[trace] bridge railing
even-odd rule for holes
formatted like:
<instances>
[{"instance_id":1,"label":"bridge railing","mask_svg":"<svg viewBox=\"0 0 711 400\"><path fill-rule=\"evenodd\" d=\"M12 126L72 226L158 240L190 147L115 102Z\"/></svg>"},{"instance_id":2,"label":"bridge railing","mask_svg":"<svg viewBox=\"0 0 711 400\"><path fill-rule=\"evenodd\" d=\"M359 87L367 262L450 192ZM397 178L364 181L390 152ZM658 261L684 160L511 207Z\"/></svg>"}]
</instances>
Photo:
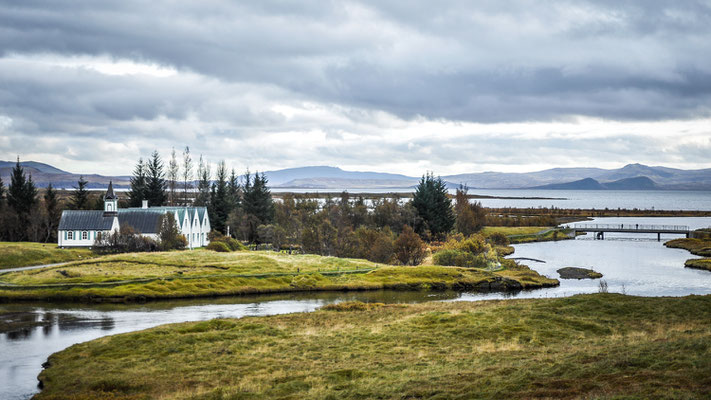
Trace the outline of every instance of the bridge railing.
<instances>
[{"instance_id":1,"label":"bridge railing","mask_svg":"<svg viewBox=\"0 0 711 400\"><path fill-rule=\"evenodd\" d=\"M689 226L679 225L651 225L626 223L627 224L580 224L568 225L568 228L580 230L616 230L621 229L633 231L635 230L654 231L690 231Z\"/></svg>"}]
</instances>

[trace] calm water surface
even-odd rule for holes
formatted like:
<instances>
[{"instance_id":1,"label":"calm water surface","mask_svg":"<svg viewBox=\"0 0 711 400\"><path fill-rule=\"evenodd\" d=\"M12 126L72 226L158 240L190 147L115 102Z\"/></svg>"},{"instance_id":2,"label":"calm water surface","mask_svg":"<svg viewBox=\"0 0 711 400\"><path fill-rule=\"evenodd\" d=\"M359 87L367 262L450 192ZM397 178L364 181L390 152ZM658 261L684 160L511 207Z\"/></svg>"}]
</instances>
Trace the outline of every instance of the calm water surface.
<instances>
[{"instance_id":1,"label":"calm water surface","mask_svg":"<svg viewBox=\"0 0 711 400\"><path fill-rule=\"evenodd\" d=\"M500 197L516 197L520 199L477 199L486 207L496 207L531 208L548 207L583 209L615 209L620 208L650 210L694 210L711 211L711 191L647 190L643 191L627 190L544 190L522 189L470 189L469 194ZM394 189L348 189L347 191L355 196L359 193L370 193L413 192L414 188L399 188ZM271 189L275 192L283 191L299 193L318 193L319 190L309 189ZM319 191L332 193L343 191L337 189ZM527 197L549 198L547 199L524 199ZM451 189L450 193L454 193L456 189Z\"/></svg>"},{"instance_id":2,"label":"calm water surface","mask_svg":"<svg viewBox=\"0 0 711 400\"><path fill-rule=\"evenodd\" d=\"M233 318L313 311L326 304L350 300L411 303L427 301L479 300L513 298L558 297L597 292L600 280L561 280L560 287L508 294L495 293L489 294L446 292L431 293L382 291L341 293L314 293L157 302L143 305L93 305L29 303L0 305L0 399L27 399L38 391L36 378L49 355L77 343L108 335L144 329L168 323L204 320L215 318ZM608 234L603 241L582 237L574 240L516 245L515 257L539 259L546 262L525 261L532 268L549 277L558 278L557 269L569 266L587 267L602 273L610 291L645 296L680 296L692 294L711 294L711 272L683 268L684 260L695 257L684 250L664 248L662 242L656 242L656 235L636 235ZM688 225L693 229L711 226L711 218L601 218L589 223L659 224ZM679 236L668 235L663 240Z\"/></svg>"}]
</instances>

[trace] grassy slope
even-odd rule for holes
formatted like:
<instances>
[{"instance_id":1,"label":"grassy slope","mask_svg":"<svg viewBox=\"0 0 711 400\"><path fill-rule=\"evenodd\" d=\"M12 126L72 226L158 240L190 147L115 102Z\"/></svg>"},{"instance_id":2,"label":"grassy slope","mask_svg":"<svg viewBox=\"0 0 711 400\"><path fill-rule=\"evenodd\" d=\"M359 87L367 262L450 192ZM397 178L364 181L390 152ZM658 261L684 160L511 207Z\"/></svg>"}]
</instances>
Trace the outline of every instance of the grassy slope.
<instances>
[{"instance_id":1,"label":"grassy slope","mask_svg":"<svg viewBox=\"0 0 711 400\"><path fill-rule=\"evenodd\" d=\"M0 242L0 270L4 269L37 265L57 263L77 260L94 257L93 253L88 249L59 249L56 244L25 242Z\"/></svg>"},{"instance_id":2,"label":"grassy slope","mask_svg":"<svg viewBox=\"0 0 711 400\"><path fill-rule=\"evenodd\" d=\"M481 233L485 235L489 235L495 233L501 233L505 235L532 235L553 227L547 226L524 226L516 227L494 226L487 226L482 229Z\"/></svg>"},{"instance_id":3,"label":"grassy slope","mask_svg":"<svg viewBox=\"0 0 711 400\"><path fill-rule=\"evenodd\" d=\"M169 398L173 399L334 398L617 398L706 398L711 396L711 296L691 296L683 298L643 298L611 294L594 294L568 298L460 303L429 303L414 305L371 305L348 303L313 313L199 322L163 326L140 332L111 336L73 346L50 357L50 367L39 375L45 386L37 399L118 399Z\"/></svg>"},{"instance_id":4,"label":"grassy slope","mask_svg":"<svg viewBox=\"0 0 711 400\"><path fill-rule=\"evenodd\" d=\"M664 245L671 248L680 248L688 251L695 255L706 257L701 259L690 259L685 262L685 267L711 271L711 240L698 239L694 238L683 238L681 239L676 239L665 242Z\"/></svg>"},{"instance_id":5,"label":"grassy slope","mask_svg":"<svg viewBox=\"0 0 711 400\"><path fill-rule=\"evenodd\" d=\"M488 289L490 285L519 284L525 288L557 285L559 281L546 278L527 268L511 265L509 269L493 273L478 270L435 266L405 267L388 266L367 261L310 255L288 255L270 252L249 252L217 253L204 250L158 253L139 253L109 256L46 269L0 274L0 282L16 286L0 288L0 299L66 299L101 298L126 299L144 298L149 299L317 290L402 289L406 290L429 289Z\"/></svg>"}]
</instances>

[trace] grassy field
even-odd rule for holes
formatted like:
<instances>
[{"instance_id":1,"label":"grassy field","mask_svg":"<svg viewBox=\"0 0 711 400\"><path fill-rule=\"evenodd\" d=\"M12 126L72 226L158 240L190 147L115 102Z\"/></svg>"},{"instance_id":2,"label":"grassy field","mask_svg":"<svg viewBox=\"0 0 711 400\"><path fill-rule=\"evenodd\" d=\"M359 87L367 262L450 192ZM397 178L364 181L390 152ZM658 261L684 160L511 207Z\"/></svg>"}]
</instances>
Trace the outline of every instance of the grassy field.
<instances>
[{"instance_id":1,"label":"grassy field","mask_svg":"<svg viewBox=\"0 0 711 400\"><path fill-rule=\"evenodd\" d=\"M0 274L0 300L40 299L53 300L106 300L115 301L196 297L300 291L388 289L407 290L510 290L554 286L558 285L558 281L544 277L525 267L507 261L505 270L493 272L452 267L430 266L409 267L384 265L358 259L348 259L310 255L292 255L261 251L218 253L205 250L156 253L137 253L107 256L50 268Z\"/></svg>"},{"instance_id":2,"label":"grassy field","mask_svg":"<svg viewBox=\"0 0 711 400\"><path fill-rule=\"evenodd\" d=\"M94 254L88 249L60 249L56 244L46 243L20 242L0 242L0 270L4 269L29 266L64 262L85 259L94 257Z\"/></svg>"},{"instance_id":3,"label":"grassy field","mask_svg":"<svg viewBox=\"0 0 711 400\"><path fill-rule=\"evenodd\" d=\"M711 296L690 296L682 298L644 298L612 294L592 294L568 298L396 305L345 303L311 313L166 325L144 331L107 337L75 345L49 357L49 367L39 375L45 387L36 399L125 399L162 398L200 400L277 398L281 399L448 398L707 398L711 397Z\"/></svg>"}]
</instances>

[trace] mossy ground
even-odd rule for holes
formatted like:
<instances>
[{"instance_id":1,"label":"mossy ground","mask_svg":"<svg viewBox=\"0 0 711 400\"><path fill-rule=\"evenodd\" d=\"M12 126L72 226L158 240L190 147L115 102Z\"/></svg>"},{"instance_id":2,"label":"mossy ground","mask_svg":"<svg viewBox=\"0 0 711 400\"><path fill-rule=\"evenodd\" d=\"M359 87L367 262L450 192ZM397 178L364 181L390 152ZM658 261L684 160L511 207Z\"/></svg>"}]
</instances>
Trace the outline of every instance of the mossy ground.
<instances>
[{"instance_id":1,"label":"mossy ground","mask_svg":"<svg viewBox=\"0 0 711 400\"><path fill-rule=\"evenodd\" d=\"M50 366L39 375L45 387L36 399L246 399L269 398L291 399L436 398L705 398L711 397L711 296L690 296L682 298L646 298L609 294L596 294L554 299L546 299L394 305L348 303L312 313L174 324L139 332L111 336L73 346L50 357Z\"/></svg>"},{"instance_id":2,"label":"mossy ground","mask_svg":"<svg viewBox=\"0 0 711 400\"><path fill-rule=\"evenodd\" d=\"M490 272L474 269L434 266L389 266L358 259L348 259L310 255L293 255L262 251L219 253L202 250L176 252L121 254L50 268L0 274L0 299L11 300L28 299L57 300L79 300L86 299L119 301L141 299L179 298L298 291L389 289L414 290L475 289L503 279L518 283L523 289L557 285L558 281L544 277L527 268L513 264L504 271Z\"/></svg>"},{"instance_id":3,"label":"mossy ground","mask_svg":"<svg viewBox=\"0 0 711 400\"><path fill-rule=\"evenodd\" d=\"M704 270L711 271L711 258L704 258L700 259L691 259L686 261L685 263L685 267Z\"/></svg>"},{"instance_id":4,"label":"mossy ground","mask_svg":"<svg viewBox=\"0 0 711 400\"><path fill-rule=\"evenodd\" d=\"M711 271L711 239L685 238L680 239L676 239L665 242L664 245L671 248L679 248L684 249L695 255L706 257L699 259L690 259L685 262L685 267L704 270Z\"/></svg>"},{"instance_id":5,"label":"mossy ground","mask_svg":"<svg viewBox=\"0 0 711 400\"><path fill-rule=\"evenodd\" d=\"M95 257L91 250L84 248L60 249L56 244L48 243L20 242L0 242L0 270L4 269L64 262L85 259Z\"/></svg>"}]
</instances>

